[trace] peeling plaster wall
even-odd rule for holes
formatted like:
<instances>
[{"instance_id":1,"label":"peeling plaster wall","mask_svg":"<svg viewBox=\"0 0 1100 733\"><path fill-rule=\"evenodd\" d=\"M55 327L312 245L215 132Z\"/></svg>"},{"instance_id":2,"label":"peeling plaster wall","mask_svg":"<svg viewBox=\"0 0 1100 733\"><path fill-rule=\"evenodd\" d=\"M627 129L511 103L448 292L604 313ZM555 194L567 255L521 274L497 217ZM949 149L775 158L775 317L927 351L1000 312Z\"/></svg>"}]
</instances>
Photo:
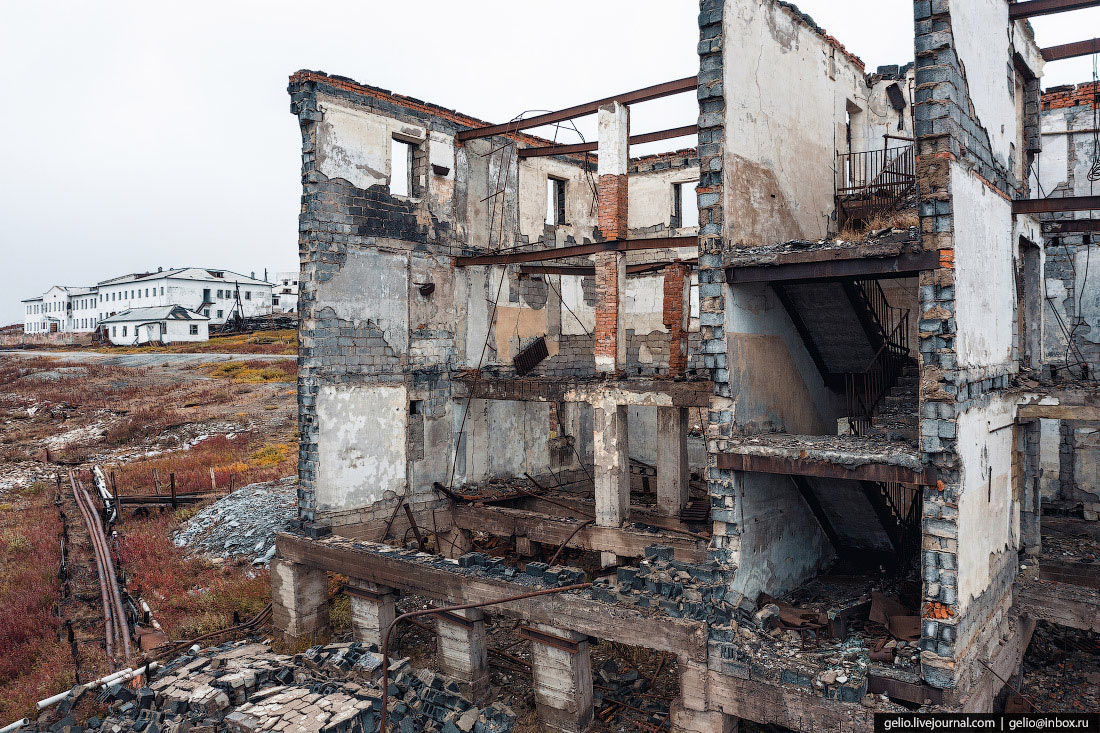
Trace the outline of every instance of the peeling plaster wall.
<instances>
[{"instance_id":1,"label":"peeling plaster wall","mask_svg":"<svg viewBox=\"0 0 1100 733\"><path fill-rule=\"evenodd\" d=\"M595 159L593 155L591 173L585 173L584 166L572 161L567 162L559 157L540 157L523 159L519 164L519 232L531 243L544 238L547 214L548 178L554 178L566 181L566 225L557 227L580 243L594 241L597 215L593 190L595 185Z\"/></svg>"},{"instance_id":2,"label":"peeling plaster wall","mask_svg":"<svg viewBox=\"0 0 1100 733\"><path fill-rule=\"evenodd\" d=\"M1009 163L1016 158L1015 146L1022 122L1017 118L1015 73L1011 65L1010 35L1015 30L1008 20L1008 3L1003 0L968 0L964 2L953 2L951 8L951 27L954 37L956 51L965 74L970 99L977 117L988 134L995 159L1007 169L1011 170L1015 167Z\"/></svg>"},{"instance_id":3,"label":"peeling plaster wall","mask_svg":"<svg viewBox=\"0 0 1100 733\"><path fill-rule=\"evenodd\" d=\"M979 367L1006 364L1012 356L1013 332L1013 316L1016 306L1015 280L1013 272L1013 254L1015 249L1011 203L992 191L976 176L957 165L951 165L951 188L955 209L967 214L955 218L956 315L958 334L958 364L963 367Z\"/></svg>"},{"instance_id":4,"label":"peeling plaster wall","mask_svg":"<svg viewBox=\"0 0 1100 733\"><path fill-rule=\"evenodd\" d=\"M321 308L331 308L335 316L356 326L374 325L382 331L387 345L399 356L404 355L408 348L408 258L404 255L393 254L371 250L363 250L349 254L344 266L331 278L317 287L315 303Z\"/></svg>"},{"instance_id":5,"label":"peeling plaster wall","mask_svg":"<svg viewBox=\"0 0 1100 733\"><path fill-rule=\"evenodd\" d=\"M389 185L392 168L390 142L395 133L410 140L423 141L427 135L424 127L402 123L392 119L364 111L329 98L318 105L325 116L319 126L317 161L318 170L329 178L342 178L358 188L365 189L375 185Z\"/></svg>"},{"instance_id":6,"label":"peeling plaster wall","mask_svg":"<svg viewBox=\"0 0 1100 733\"><path fill-rule=\"evenodd\" d=\"M968 605L986 589L998 569L995 558L1005 551L1015 554L1020 543L1020 502L1012 483L1014 452L1011 429L996 429L1013 423L1015 416L1015 401L1009 398L993 397L987 406L976 407L960 415L957 422L964 489L958 501L958 595L960 611L965 613Z\"/></svg>"},{"instance_id":7,"label":"peeling plaster wall","mask_svg":"<svg viewBox=\"0 0 1100 733\"><path fill-rule=\"evenodd\" d=\"M408 401L405 386L367 386L345 387L326 385L319 390L316 413L320 428L318 442L320 457L315 486L317 508L321 511L338 511L357 506L368 506L385 498L387 491L399 496L406 492L406 436Z\"/></svg>"},{"instance_id":8,"label":"peeling plaster wall","mask_svg":"<svg viewBox=\"0 0 1100 733\"><path fill-rule=\"evenodd\" d=\"M736 246L766 245L794 239L819 239L828 233L833 210L835 152L844 146L844 128L849 102L866 113L867 86L862 69L786 8L771 0L729 0L724 17L725 88L728 92L725 119L725 236Z\"/></svg>"}]
</instances>

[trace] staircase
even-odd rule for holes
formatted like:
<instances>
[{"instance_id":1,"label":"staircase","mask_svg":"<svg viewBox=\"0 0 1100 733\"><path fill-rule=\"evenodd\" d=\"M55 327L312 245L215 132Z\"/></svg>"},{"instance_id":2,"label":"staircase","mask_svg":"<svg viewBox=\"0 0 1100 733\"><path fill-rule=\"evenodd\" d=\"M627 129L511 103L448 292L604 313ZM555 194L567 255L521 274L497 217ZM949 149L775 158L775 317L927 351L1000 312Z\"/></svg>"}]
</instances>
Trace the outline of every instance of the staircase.
<instances>
[{"instance_id":1,"label":"staircase","mask_svg":"<svg viewBox=\"0 0 1100 733\"><path fill-rule=\"evenodd\" d=\"M896 382L873 412L865 435L889 441L904 441L914 443L918 442L918 394L919 370L915 360L910 357L902 367Z\"/></svg>"}]
</instances>

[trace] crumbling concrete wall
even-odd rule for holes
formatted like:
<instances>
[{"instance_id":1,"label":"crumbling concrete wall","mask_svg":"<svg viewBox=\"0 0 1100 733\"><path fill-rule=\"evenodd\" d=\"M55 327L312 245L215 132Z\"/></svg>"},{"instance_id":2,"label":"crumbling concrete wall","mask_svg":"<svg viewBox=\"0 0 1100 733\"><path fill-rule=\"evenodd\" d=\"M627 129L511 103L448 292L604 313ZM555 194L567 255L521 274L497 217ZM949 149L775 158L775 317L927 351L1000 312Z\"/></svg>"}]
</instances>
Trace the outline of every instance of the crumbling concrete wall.
<instances>
[{"instance_id":1,"label":"crumbling concrete wall","mask_svg":"<svg viewBox=\"0 0 1100 733\"><path fill-rule=\"evenodd\" d=\"M1022 110L1035 108L1031 103L1017 104L1018 93L1038 94L1033 80L1042 73L1036 46L1021 22L1010 26L1004 0L950 1L916 4L918 174L922 200L922 241L926 249L938 250L940 268L922 273L920 281L921 447L925 460L936 465L940 482L924 491L923 578L922 672L925 680L934 686L974 689L987 672L974 660L984 647L1007 634L1008 613L1020 546L1019 503L1011 478L1014 401L1003 391L1015 370L1017 310L1013 279L1021 232L1034 230L1033 223L1014 222L1009 202L1027 191L1019 173L1026 151L1016 150ZM1020 69L1015 60L1034 59L1037 66Z\"/></svg>"}]
</instances>

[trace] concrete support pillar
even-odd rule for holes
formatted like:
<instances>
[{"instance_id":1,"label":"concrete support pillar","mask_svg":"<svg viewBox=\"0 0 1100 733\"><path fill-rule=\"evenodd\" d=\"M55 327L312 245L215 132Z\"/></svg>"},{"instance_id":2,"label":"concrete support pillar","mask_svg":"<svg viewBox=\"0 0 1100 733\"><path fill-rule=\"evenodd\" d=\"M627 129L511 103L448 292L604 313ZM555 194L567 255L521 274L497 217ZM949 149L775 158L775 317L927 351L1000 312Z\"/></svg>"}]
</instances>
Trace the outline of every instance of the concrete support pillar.
<instances>
[{"instance_id":1,"label":"concrete support pillar","mask_svg":"<svg viewBox=\"0 0 1100 733\"><path fill-rule=\"evenodd\" d=\"M687 446L688 420L688 409L679 407L657 407L657 501L659 513L666 516L678 516L681 510L686 507L689 497L689 470Z\"/></svg>"},{"instance_id":2,"label":"concrete support pillar","mask_svg":"<svg viewBox=\"0 0 1100 733\"><path fill-rule=\"evenodd\" d=\"M604 240L627 239L628 232L629 109L617 101L599 108L598 191L599 197L598 224ZM598 372L616 373L625 367L626 359L626 343L624 326L625 304L625 255L619 252L601 252L594 257L596 289L595 363Z\"/></svg>"},{"instance_id":3,"label":"concrete support pillar","mask_svg":"<svg viewBox=\"0 0 1100 733\"><path fill-rule=\"evenodd\" d=\"M457 679L463 692L472 702L479 703L486 698L489 691L485 614L477 608L454 612L452 617L437 616L438 650L438 660L442 672Z\"/></svg>"},{"instance_id":4,"label":"concrete support pillar","mask_svg":"<svg viewBox=\"0 0 1100 733\"><path fill-rule=\"evenodd\" d=\"M586 636L544 625L537 624L533 627L542 632L574 642L577 648L575 652L535 641L531 641L531 659L535 699L539 720L545 730L566 733L583 733L591 728L593 721L593 688L589 644Z\"/></svg>"},{"instance_id":5,"label":"concrete support pillar","mask_svg":"<svg viewBox=\"0 0 1100 733\"><path fill-rule=\"evenodd\" d=\"M700 712L688 709L679 701L674 701L671 706L670 717L672 733L734 733L739 730L738 719L715 711Z\"/></svg>"},{"instance_id":6,"label":"concrete support pillar","mask_svg":"<svg viewBox=\"0 0 1100 733\"><path fill-rule=\"evenodd\" d=\"M329 612L328 581L326 572L275 557L270 564L270 575L272 595L272 623L275 631L289 641L321 637L329 632Z\"/></svg>"},{"instance_id":7,"label":"concrete support pillar","mask_svg":"<svg viewBox=\"0 0 1100 733\"><path fill-rule=\"evenodd\" d=\"M610 401L594 404L594 468L596 525L604 527L620 527L628 516L630 499L630 481L627 422L627 407ZM617 558L613 553L603 552L601 556L605 567L614 564Z\"/></svg>"},{"instance_id":8,"label":"concrete support pillar","mask_svg":"<svg viewBox=\"0 0 1100 733\"><path fill-rule=\"evenodd\" d=\"M358 579L350 579L347 590L350 602L351 622L355 640L364 643L374 644L381 648L385 632L396 616L395 600L396 595L393 589Z\"/></svg>"},{"instance_id":9,"label":"concrete support pillar","mask_svg":"<svg viewBox=\"0 0 1100 733\"><path fill-rule=\"evenodd\" d=\"M690 323L690 268L684 264L674 264L666 267L664 274L663 303L663 322L669 332L669 376L674 377L683 377L686 373L688 354L688 335Z\"/></svg>"}]
</instances>

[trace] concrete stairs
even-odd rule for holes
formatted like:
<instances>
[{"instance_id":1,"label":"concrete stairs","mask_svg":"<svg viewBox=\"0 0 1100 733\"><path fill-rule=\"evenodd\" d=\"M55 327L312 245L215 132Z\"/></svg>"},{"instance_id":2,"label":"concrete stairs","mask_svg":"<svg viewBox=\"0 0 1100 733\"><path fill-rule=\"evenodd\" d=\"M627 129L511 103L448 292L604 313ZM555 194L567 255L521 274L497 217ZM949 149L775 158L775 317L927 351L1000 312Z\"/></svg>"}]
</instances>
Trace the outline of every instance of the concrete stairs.
<instances>
[{"instance_id":1,"label":"concrete stairs","mask_svg":"<svg viewBox=\"0 0 1100 733\"><path fill-rule=\"evenodd\" d=\"M919 440L918 405L919 370L915 360L911 360L904 366L896 383L875 409L867 435L871 437L892 441L903 441L916 444Z\"/></svg>"}]
</instances>

